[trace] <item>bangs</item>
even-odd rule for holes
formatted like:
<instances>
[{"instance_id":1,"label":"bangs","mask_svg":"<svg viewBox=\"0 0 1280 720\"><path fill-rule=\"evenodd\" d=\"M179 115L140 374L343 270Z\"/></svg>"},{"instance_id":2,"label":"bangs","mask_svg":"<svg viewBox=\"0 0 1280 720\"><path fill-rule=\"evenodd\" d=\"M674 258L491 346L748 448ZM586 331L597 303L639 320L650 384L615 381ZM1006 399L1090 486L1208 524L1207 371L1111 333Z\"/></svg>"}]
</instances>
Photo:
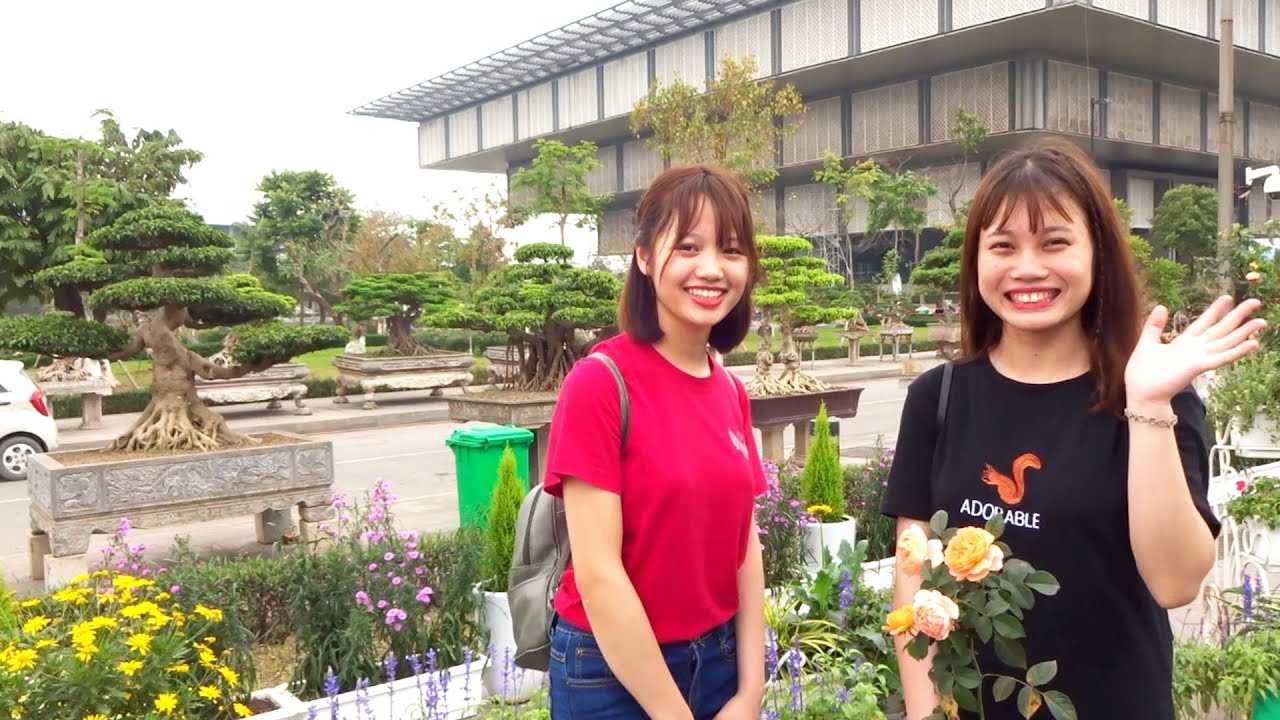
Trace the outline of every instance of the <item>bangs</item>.
<instances>
[{"instance_id":1,"label":"bangs","mask_svg":"<svg viewBox=\"0 0 1280 720\"><path fill-rule=\"evenodd\" d=\"M661 232L674 225L675 231L673 242L685 238L701 218L701 213L709 209L716 215L716 244L721 248L734 244L748 257L754 266L757 258L754 237L754 224L747 197L735 188L724 183L716 176L708 173L695 173L673 187L658 224Z\"/></svg>"},{"instance_id":2,"label":"bangs","mask_svg":"<svg viewBox=\"0 0 1280 720\"><path fill-rule=\"evenodd\" d=\"M1067 219L1074 219L1072 209L1065 200L1074 195L1062 179L1043 171L1033 163L1027 162L1017 166L1000 176L993 178L988 192L971 208L970 223L976 223L976 237L989 228L1001 229L1005 227L1015 211L1021 210L1027 213L1030 228L1034 234L1042 231L1044 216L1051 212ZM1089 217L1078 218L1089 225Z\"/></svg>"}]
</instances>

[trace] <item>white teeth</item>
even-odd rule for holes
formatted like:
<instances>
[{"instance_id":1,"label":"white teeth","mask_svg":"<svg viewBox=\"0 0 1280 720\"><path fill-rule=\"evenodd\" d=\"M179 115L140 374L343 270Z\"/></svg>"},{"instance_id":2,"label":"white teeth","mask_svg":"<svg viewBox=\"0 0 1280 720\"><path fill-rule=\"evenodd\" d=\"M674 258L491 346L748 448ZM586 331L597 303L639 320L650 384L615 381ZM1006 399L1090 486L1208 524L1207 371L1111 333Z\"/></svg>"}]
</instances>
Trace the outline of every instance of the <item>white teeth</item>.
<instances>
[{"instance_id":1,"label":"white teeth","mask_svg":"<svg viewBox=\"0 0 1280 720\"><path fill-rule=\"evenodd\" d=\"M1034 293L1011 293L1011 297L1015 302L1024 303L1033 303L1045 301L1053 297L1055 293L1049 292L1038 292Z\"/></svg>"},{"instance_id":2,"label":"white teeth","mask_svg":"<svg viewBox=\"0 0 1280 720\"><path fill-rule=\"evenodd\" d=\"M686 291L695 296L707 298L714 298L719 297L724 294L724 290L710 290L698 288L691 288Z\"/></svg>"}]
</instances>

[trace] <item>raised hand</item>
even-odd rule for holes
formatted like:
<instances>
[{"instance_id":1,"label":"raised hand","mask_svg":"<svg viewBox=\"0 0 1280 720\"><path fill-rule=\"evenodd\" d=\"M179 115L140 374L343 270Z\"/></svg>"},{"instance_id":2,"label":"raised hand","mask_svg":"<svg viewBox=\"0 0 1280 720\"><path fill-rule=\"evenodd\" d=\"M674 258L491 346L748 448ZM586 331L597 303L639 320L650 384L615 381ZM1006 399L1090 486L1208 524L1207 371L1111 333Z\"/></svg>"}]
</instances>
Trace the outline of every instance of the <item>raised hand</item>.
<instances>
[{"instance_id":1,"label":"raised hand","mask_svg":"<svg viewBox=\"0 0 1280 720\"><path fill-rule=\"evenodd\" d=\"M1128 403L1166 403L1200 374L1227 365L1257 349L1260 343L1252 337L1267 326L1265 320L1251 317L1262 304L1258 299L1248 299L1236 306L1230 296L1221 296L1180 334L1168 343L1162 342L1161 335L1168 319L1168 309L1157 305L1148 318L1124 372Z\"/></svg>"}]
</instances>

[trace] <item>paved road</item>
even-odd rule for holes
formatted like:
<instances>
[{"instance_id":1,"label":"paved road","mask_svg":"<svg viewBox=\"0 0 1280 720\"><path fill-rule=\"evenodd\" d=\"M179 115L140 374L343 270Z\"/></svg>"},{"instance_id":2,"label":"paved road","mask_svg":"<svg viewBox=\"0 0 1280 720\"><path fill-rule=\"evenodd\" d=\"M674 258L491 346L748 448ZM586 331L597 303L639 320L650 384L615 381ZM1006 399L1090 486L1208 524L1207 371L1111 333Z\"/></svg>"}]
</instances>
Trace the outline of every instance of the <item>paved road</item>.
<instances>
[{"instance_id":1,"label":"paved road","mask_svg":"<svg viewBox=\"0 0 1280 720\"><path fill-rule=\"evenodd\" d=\"M352 496L361 496L379 477L387 480L401 500L396 506L401 525L428 532L457 526L454 458L444 440L461 425L447 421L411 425L321 435L333 441L336 467L336 488ZM135 530L134 538L150 546L149 557L163 557L176 535L186 535L201 555L261 551L254 541L252 516L146 530ZM841 422L841 446L848 456L873 445L878 434L890 440L896 435L904 391L896 378L865 382L858 417ZM0 483L0 565L14 588L31 587L27 549L29 524L25 483ZM105 543L105 536L95 536L90 551L93 557Z\"/></svg>"}]
</instances>

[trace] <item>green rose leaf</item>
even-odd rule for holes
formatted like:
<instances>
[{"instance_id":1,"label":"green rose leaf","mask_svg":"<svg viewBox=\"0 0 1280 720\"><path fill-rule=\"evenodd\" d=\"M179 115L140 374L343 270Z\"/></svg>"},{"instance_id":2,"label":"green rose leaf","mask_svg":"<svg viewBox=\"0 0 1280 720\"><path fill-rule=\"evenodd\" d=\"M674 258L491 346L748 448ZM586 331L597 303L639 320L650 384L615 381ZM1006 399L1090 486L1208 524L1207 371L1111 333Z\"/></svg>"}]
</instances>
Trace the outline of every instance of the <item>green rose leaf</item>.
<instances>
[{"instance_id":1,"label":"green rose leaf","mask_svg":"<svg viewBox=\"0 0 1280 720\"><path fill-rule=\"evenodd\" d=\"M997 635L994 639L994 645L997 656L1000 660L1011 667L1026 668L1027 666L1026 654L1020 643L1013 639Z\"/></svg>"},{"instance_id":2,"label":"green rose leaf","mask_svg":"<svg viewBox=\"0 0 1280 720\"><path fill-rule=\"evenodd\" d=\"M1077 712L1071 700L1063 693L1059 691L1046 691L1043 696L1045 704L1055 720L1077 720Z\"/></svg>"},{"instance_id":3,"label":"green rose leaf","mask_svg":"<svg viewBox=\"0 0 1280 720\"><path fill-rule=\"evenodd\" d=\"M1001 615L993 618L993 623L995 631L1002 637L1013 639L1019 639L1026 636L1024 627L1020 621L1011 615Z\"/></svg>"},{"instance_id":4,"label":"green rose leaf","mask_svg":"<svg viewBox=\"0 0 1280 720\"><path fill-rule=\"evenodd\" d=\"M1025 580L1025 586L1031 590L1047 596L1055 595L1060 589L1060 585L1054 576L1045 571L1034 571L1027 576Z\"/></svg>"},{"instance_id":5,"label":"green rose leaf","mask_svg":"<svg viewBox=\"0 0 1280 720\"><path fill-rule=\"evenodd\" d=\"M948 515L946 511L940 510L933 515L928 526L934 535L940 538L945 534L948 523Z\"/></svg>"},{"instance_id":6,"label":"green rose leaf","mask_svg":"<svg viewBox=\"0 0 1280 720\"><path fill-rule=\"evenodd\" d=\"M996 702L1002 702L1009 698L1017 688L1017 681L1013 678L1009 676L1000 676L993 685L993 696Z\"/></svg>"},{"instance_id":7,"label":"green rose leaf","mask_svg":"<svg viewBox=\"0 0 1280 720\"><path fill-rule=\"evenodd\" d=\"M1042 701L1040 693L1032 688L1024 686L1018 695L1017 704L1020 713L1029 720L1040 708Z\"/></svg>"},{"instance_id":8,"label":"green rose leaf","mask_svg":"<svg viewBox=\"0 0 1280 720\"><path fill-rule=\"evenodd\" d=\"M1037 664L1028 669L1026 676L1027 683L1036 687L1042 686L1050 682L1057 675L1058 667L1056 661L1046 661Z\"/></svg>"}]
</instances>

